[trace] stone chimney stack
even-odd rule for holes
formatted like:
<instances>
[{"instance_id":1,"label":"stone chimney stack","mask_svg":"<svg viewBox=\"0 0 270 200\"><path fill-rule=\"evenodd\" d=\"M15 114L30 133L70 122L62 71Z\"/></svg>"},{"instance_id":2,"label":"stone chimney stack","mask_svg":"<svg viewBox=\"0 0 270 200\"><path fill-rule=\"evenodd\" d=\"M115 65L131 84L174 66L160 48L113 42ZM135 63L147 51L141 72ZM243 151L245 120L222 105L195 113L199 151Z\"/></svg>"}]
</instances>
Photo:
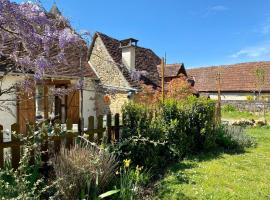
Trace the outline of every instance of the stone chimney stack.
<instances>
[{"instance_id":1,"label":"stone chimney stack","mask_svg":"<svg viewBox=\"0 0 270 200\"><path fill-rule=\"evenodd\" d=\"M138 40L132 38L128 38L130 39L127 39L120 41L120 47L122 50L122 61L127 67L129 71L135 69L135 56L136 48Z\"/></svg>"}]
</instances>

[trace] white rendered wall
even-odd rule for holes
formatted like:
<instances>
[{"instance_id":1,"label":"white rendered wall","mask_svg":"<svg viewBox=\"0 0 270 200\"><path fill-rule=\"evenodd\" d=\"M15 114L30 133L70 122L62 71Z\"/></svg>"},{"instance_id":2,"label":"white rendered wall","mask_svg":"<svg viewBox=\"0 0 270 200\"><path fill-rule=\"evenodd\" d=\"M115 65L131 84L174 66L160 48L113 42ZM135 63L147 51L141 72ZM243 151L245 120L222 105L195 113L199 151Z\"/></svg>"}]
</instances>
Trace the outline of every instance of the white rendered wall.
<instances>
[{"instance_id":1,"label":"white rendered wall","mask_svg":"<svg viewBox=\"0 0 270 200\"><path fill-rule=\"evenodd\" d=\"M135 47L133 46L129 46L131 47L123 47L122 50L122 62L128 67L130 71L135 69Z\"/></svg>"},{"instance_id":2,"label":"white rendered wall","mask_svg":"<svg viewBox=\"0 0 270 200\"><path fill-rule=\"evenodd\" d=\"M16 123L17 121L17 115L16 98L16 94L11 94L7 95L4 95L0 96L0 100L2 100L0 103L1 108L0 111L0 124L3 125L4 130L10 129L12 124ZM9 88L17 82L23 79L18 76L6 76L4 79L2 87L2 89L6 89ZM8 107L10 110L9 111L5 110L5 106L9 106Z\"/></svg>"},{"instance_id":3,"label":"white rendered wall","mask_svg":"<svg viewBox=\"0 0 270 200\"><path fill-rule=\"evenodd\" d=\"M237 100L235 101L239 100L239 101L243 100L247 100L247 97L250 96L254 96L254 93L250 93L252 92L248 93L221 93L221 100ZM209 93L211 99L217 100L218 98L218 94L216 93Z\"/></svg>"},{"instance_id":4,"label":"white rendered wall","mask_svg":"<svg viewBox=\"0 0 270 200\"><path fill-rule=\"evenodd\" d=\"M96 116L96 112L95 93L95 84L93 80L85 78L84 82L83 99L83 111L84 123L84 127L88 127L88 117L91 116Z\"/></svg>"}]
</instances>

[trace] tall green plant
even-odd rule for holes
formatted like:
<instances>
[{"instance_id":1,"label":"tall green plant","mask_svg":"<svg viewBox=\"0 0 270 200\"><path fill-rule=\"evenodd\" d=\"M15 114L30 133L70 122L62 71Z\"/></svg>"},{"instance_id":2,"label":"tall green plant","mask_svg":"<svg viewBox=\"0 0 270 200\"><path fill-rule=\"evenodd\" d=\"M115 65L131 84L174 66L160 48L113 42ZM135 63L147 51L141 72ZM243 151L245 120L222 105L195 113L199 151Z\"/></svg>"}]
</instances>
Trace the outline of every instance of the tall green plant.
<instances>
[{"instance_id":1,"label":"tall green plant","mask_svg":"<svg viewBox=\"0 0 270 200\"><path fill-rule=\"evenodd\" d=\"M41 130L38 130L34 135L34 130L31 126L27 135L19 138L24 144L22 153L18 169L14 169L7 167L3 169L0 169L0 197L3 199L41 199L48 191L54 187L55 183L48 184L45 180L42 174L38 173L41 166L41 154L43 153L40 148L42 143L41 139L42 135ZM17 134L15 137L19 137ZM54 196L53 194L50 196Z\"/></svg>"}]
</instances>

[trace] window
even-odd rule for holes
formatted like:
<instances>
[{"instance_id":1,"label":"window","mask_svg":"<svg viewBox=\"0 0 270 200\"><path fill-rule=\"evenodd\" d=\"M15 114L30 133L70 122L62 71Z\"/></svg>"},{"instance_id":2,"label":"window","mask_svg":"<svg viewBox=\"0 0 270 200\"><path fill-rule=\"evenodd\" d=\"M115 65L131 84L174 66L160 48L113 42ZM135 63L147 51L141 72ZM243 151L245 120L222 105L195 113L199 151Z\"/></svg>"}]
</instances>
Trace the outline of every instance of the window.
<instances>
[{"instance_id":1,"label":"window","mask_svg":"<svg viewBox=\"0 0 270 200\"><path fill-rule=\"evenodd\" d=\"M46 119L45 118L45 114L44 99L44 87L42 86L37 86L36 89L35 101L36 113L36 119L37 121L42 120Z\"/></svg>"},{"instance_id":2,"label":"window","mask_svg":"<svg viewBox=\"0 0 270 200\"><path fill-rule=\"evenodd\" d=\"M55 116L56 118L61 120L62 123L65 123L66 122L67 114L66 113L67 109L67 96L55 96ZM65 89L67 87L65 86L61 86L57 88L61 88Z\"/></svg>"},{"instance_id":3,"label":"window","mask_svg":"<svg viewBox=\"0 0 270 200\"><path fill-rule=\"evenodd\" d=\"M35 102L36 110L36 121L42 121L45 119L57 119L61 120L61 123L65 123L67 118L67 96L55 96L52 92L54 88L67 88L67 86L65 85L37 85L36 88Z\"/></svg>"}]
</instances>

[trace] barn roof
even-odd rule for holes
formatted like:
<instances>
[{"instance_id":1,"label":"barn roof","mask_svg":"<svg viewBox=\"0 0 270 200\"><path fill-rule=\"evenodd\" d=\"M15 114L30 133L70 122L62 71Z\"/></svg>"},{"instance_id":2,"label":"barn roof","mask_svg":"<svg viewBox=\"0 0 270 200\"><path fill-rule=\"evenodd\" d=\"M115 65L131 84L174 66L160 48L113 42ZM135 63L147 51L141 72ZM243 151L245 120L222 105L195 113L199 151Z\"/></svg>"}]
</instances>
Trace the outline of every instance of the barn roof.
<instances>
[{"instance_id":1,"label":"barn roof","mask_svg":"<svg viewBox=\"0 0 270 200\"><path fill-rule=\"evenodd\" d=\"M195 88L200 92L216 92L218 87L217 81L218 75L220 72L221 87L221 91L226 92L252 92L258 90L258 82L256 76L256 69L260 68L264 69L265 73L265 84L261 91L267 92L265 91L270 91L270 61L263 62L254 62L242 63L230 65L226 65L207 67L196 68L188 69L187 72L190 77L194 77L195 81Z\"/></svg>"}]
</instances>

